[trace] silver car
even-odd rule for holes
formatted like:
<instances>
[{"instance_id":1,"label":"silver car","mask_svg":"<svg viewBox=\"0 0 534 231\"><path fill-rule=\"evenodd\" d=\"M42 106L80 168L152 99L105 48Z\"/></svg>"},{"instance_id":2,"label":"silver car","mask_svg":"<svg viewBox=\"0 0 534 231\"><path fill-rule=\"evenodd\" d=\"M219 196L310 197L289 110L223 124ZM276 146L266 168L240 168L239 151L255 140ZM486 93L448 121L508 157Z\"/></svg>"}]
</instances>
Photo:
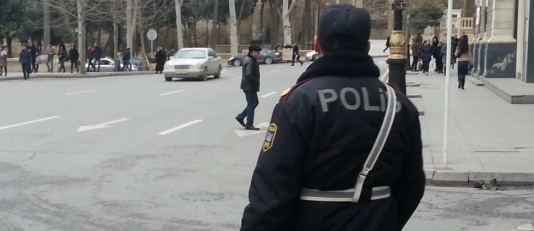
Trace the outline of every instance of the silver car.
<instances>
[{"instance_id":1,"label":"silver car","mask_svg":"<svg viewBox=\"0 0 534 231\"><path fill-rule=\"evenodd\" d=\"M222 69L222 60L212 48L183 48L178 51L171 59L165 63L163 73L166 81L172 81L173 78L193 78L204 81L211 75L218 79L221 75Z\"/></svg>"},{"instance_id":2,"label":"silver car","mask_svg":"<svg viewBox=\"0 0 534 231\"><path fill-rule=\"evenodd\" d=\"M100 72L113 72L115 67L115 63L113 59L109 58L101 58L100 61ZM132 63L131 69L132 67L131 71L138 71L137 65L133 65ZM122 70L123 67L122 60L119 67L120 68L119 71ZM93 61L95 64L96 69L98 70L98 64ZM85 66L86 70L87 70L89 65L87 62ZM92 66L89 69L89 71L93 71Z\"/></svg>"}]
</instances>

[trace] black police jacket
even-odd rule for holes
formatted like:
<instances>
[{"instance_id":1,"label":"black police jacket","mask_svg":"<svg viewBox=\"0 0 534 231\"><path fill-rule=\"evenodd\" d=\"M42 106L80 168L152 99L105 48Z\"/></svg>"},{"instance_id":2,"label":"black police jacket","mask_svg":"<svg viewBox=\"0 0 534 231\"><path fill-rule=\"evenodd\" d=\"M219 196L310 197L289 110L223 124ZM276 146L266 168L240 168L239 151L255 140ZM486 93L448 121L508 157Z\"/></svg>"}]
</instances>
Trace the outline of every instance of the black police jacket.
<instances>
[{"instance_id":1,"label":"black police jacket","mask_svg":"<svg viewBox=\"0 0 534 231\"><path fill-rule=\"evenodd\" d=\"M246 55L242 65L242 73L241 88L245 91L250 91L259 92L260 88L260 71L257 59L249 55Z\"/></svg>"},{"instance_id":2,"label":"black police jacket","mask_svg":"<svg viewBox=\"0 0 534 231\"><path fill-rule=\"evenodd\" d=\"M275 106L270 125L253 175L249 193L249 203L244 210L241 231L396 231L402 229L419 204L424 192L425 180L422 157L422 145L418 110L402 92L396 90L397 100L397 111L393 126L382 152L373 169L366 179L360 202L356 203L342 202L321 202L300 200L300 193L302 188L321 190L325 191L350 189L355 186L356 179L375 141L385 115L386 102L385 87L378 78L381 73L369 55L343 52L324 56L312 63L299 79L300 84ZM370 200L371 187L391 186L391 197L378 200Z\"/></svg>"}]
</instances>

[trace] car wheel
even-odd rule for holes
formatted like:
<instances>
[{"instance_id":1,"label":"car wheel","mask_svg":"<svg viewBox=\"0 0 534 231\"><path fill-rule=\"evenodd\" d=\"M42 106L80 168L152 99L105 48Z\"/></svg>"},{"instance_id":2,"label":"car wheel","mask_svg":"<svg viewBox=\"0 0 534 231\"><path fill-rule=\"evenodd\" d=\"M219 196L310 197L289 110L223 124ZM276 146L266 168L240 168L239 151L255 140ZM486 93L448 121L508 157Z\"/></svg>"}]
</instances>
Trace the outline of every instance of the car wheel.
<instances>
[{"instance_id":1,"label":"car wheel","mask_svg":"<svg viewBox=\"0 0 534 231\"><path fill-rule=\"evenodd\" d=\"M221 77L222 67L223 66L219 66L218 71L214 76L214 78L220 78Z\"/></svg>"},{"instance_id":2,"label":"car wheel","mask_svg":"<svg viewBox=\"0 0 534 231\"><path fill-rule=\"evenodd\" d=\"M241 66L242 64L241 60L237 59L235 60L234 61L233 65L236 66Z\"/></svg>"},{"instance_id":3,"label":"car wheel","mask_svg":"<svg viewBox=\"0 0 534 231\"><path fill-rule=\"evenodd\" d=\"M267 64L268 65L273 63L273 59L269 57L265 58L265 64Z\"/></svg>"},{"instance_id":4,"label":"car wheel","mask_svg":"<svg viewBox=\"0 0 534 231\"><path fill-rule=\"evenodd\" d=\"M314 61L316 60L317 56L318 55L313 55L311 60Z\"/></svg>"},{"instance_id":5,"label":"car wheel","mask_svg":"<svg viewBox=\"0 0 534 231\"><path fill-rule=\"evenodd\" d=\"M199 80L204 81L206 81L208 77L208 71L207 67L204 67L204 70L202 75L200 76Z\"/></svg>"},{"instance_id":6,"label":"car wheel","mask_svg":"<svg viewBox=\"0 0 534 231\"><path fill-rule=\"evenodd\" d=\"M165 77L165 80L168 81L172 81L173 78L171 77Z\"/></svg>"}]
</instances>

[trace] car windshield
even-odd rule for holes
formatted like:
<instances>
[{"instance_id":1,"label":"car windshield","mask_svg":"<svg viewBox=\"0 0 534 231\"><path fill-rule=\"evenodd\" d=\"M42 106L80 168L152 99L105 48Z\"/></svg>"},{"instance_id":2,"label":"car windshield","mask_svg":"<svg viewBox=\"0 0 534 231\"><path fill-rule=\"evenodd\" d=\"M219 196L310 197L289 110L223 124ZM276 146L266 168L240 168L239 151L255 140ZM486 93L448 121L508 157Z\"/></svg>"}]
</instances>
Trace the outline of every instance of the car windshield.
<instances>
[{"instance_id":1,"label":"car windshield","mask_svg":"<svg viewBox=\"0 0 534 231\"><path fill-rule=\"evenodd\" d=\"M206 58L206 54L204 50L181 50L177 52L177 53L174 57L174 59L204 59Z\"/></svg>"}]
</instances>

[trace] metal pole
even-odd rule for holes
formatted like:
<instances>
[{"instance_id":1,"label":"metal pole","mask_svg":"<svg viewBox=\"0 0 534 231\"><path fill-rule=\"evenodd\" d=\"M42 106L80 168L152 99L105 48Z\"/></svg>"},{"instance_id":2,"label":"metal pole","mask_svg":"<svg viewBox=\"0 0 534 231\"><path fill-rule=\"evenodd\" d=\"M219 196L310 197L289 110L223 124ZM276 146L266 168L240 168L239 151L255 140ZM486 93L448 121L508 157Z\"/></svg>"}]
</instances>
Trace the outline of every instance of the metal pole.
<instances>
[{"instance_id":1,"label":"metal pole","mask_svg":"<svg viewBox=\"0 0 534 231\"><path fill-rule=\"evenodd\" d=\"M403 26L403 8L406 6L402 0L397 0L392 3L392 5L394 12L394 28L391 36L390 37L390 55L388 61L390 74L389 75L389 83L393 84L400 88L403 93L406 94L406 64L407 60L406 53L406 43L404 35Z\"/></svg>"},{"instance_id":2,"label":"metal pole","mask_svg":"<svg viewBox=\"0 0 534 231\"><path fill-rule=\"evenodd\" d=\"M449 99L450 77L451 72L450 68L451 64L452 42L452 18L453 0L448 0L447 24L447 50L446 71L446 75L445 82L446 80L445 86L446 84L445 91L445 98L444 121L444 127L443 148L443 164L447 166L448 132L448 125L449 103Z\"/></svg>"},{"instance_id":3,"label":"metal pole","mask_svg":"<svg viewBox=\"0 0 534 231\"><path fill-rule=\"evenodd\" d=\"M153 42L155 41L151 40L151 58L154 53L153 44Z\"/></svg>"}]
</instances>

